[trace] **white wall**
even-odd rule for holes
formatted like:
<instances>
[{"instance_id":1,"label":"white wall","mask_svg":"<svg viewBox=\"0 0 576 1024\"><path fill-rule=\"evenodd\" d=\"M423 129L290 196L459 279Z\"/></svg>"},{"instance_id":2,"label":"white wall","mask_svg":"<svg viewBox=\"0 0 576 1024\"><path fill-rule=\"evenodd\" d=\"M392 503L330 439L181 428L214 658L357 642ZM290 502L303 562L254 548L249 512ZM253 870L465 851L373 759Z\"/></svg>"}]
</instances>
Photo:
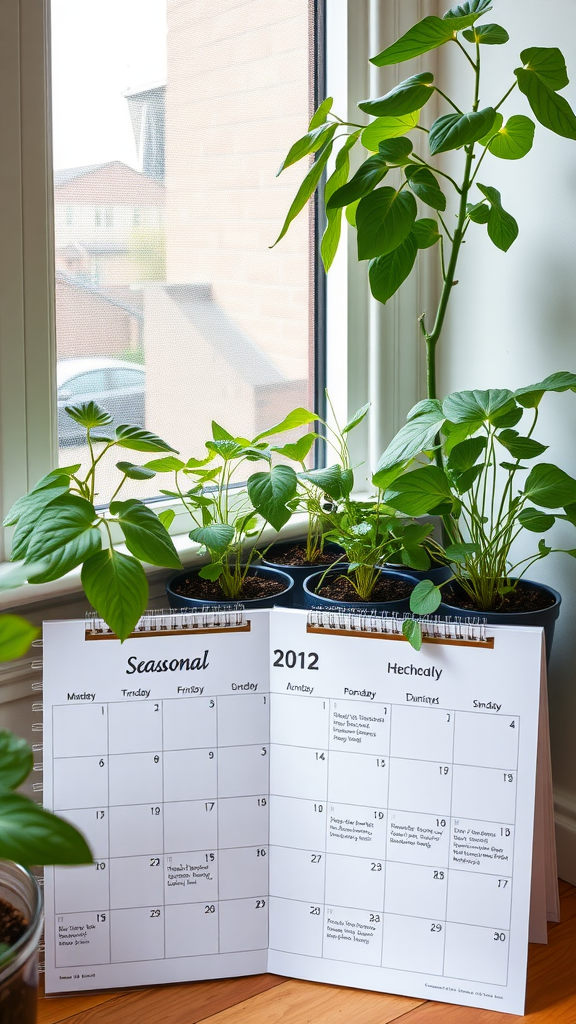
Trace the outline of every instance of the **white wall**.
<instances>
[{"instance_id":1,"label":"white wall","mask_svg":"<svg viewBox=\"0 0 576 1024\"><path fill-rule=\"evenodd\" d=\"M485 158L478 179L501 190L503 205L517 218L521 234L506 255L495 248L480 225L470 226L445 331L439 346L440 394L463 388L518 387L538 381L555 370L576 371L576 141L560 138L537 124L534 148L521 162ZM553 762L557 810L560 875L576 883L576 561L565 555L553 555L533 569L532 576L559 589L564 596L549 676ZM481 107L495 104L513 81L512 70L520 65L519 52L528 46L560 46L566 59L571 83L563 93L576 109L576 6L572 0L498 0L489 18L506 27L512 39L506 46L482 47L485 71ZM576 395L570 393L545 397L536 436L551 447L544 457L576 477ZM449 95L463 97L460 106L470 110L468 92L470 75L463 54L451 46L445 82ZM504 117L519 113L532 115L526 99L516 89L503 108ZM576 530L556 528L554 539L560 545L576 548Z\"/></svg>"}]
</instances>

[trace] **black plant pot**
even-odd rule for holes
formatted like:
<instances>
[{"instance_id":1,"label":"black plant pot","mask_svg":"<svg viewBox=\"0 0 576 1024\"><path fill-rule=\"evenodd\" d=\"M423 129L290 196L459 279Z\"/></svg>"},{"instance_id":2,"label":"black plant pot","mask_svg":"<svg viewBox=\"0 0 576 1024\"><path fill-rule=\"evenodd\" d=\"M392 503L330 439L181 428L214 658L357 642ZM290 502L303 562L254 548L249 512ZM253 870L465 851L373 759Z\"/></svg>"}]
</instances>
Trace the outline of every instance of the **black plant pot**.
<instances>
[{"instance_id":1,"label":"black plant pot","mask_svg":"<svg viewBox=\"0 0 576 1024\"><path fill-rule=\"evenodd\" d=\"M442 601L437 613L443 618L452 618L462 620L483 620L489 625L534 626L543 626L545 637L547 664L550 658L556 620L560 611L561 595L551 587L528 580L522 580L518 585L519 589L528 586L551 595L554 599L554 603L544 609L522 612L500 612L486 611L463 608Z\"/></svg>"},{"instance_id":2,"label":"black plant pot","mask_svg":"<svg viewBox=\"0 0 576 1024\"><path fill-rule=\"evenodd\" d=\"M294 584L293 579L283 571L262 566L252 566L248 571L248 575L277 579L284 583L285 589L281 592L265 598L257 599L245 599L241 597L233 600L227 600L223 594L221 599L215 600L198 599L184 596L176 592L174 588L178 581L198 574L198 570L181 571L170 577L166 585L167 596L171 608L176 609L186 608L191 609L232 606L242 604L246 609L270 608L276 605L286 607L292 607L292 595Z\"/></svg>"},{"instance_id":3,"label":"black plant pot","mask_svg":"<svg viewBox=\"0 0 576 1024\"><path fill-rule=\"evenodd\" d=\"M409 605L410 595L399 600L366 602L368 603L339 601L314 593L315 589L325 572L316 572L308 577L303 584L305 608L320 608L339 607L343 609L365 610L371 612L397 612L401 613L409 611ZM411 585L411 590L415 587L418 581L415 577L403 572L391 571L382 569L381 576L386 579L395 580L402 579ZM341 574L339 569L329 571L327 577Z\"/></svg>"},{"instance_id":4,"label":"black plant pot","mask_svg":"<svg viewBox=\"0 0 576 1024\"><path fill-rule=\"evenodd\" d=\"M262 565L280 570L290 576L294 580L293 595L293 608L307 608L304 597L303 584L307 577L317 570L325 571L331 563L310 563L302 565L291 565L286 562L278 560L270 561L267 557L262 557ZM273 553L279 557L286 551L294 547L297 542L293 541L285 541L273 545L269 554ZM326 543L323 550L330 554L334 562L343 554L343 549L336 544Z\"/></svg>"}]
</instances>

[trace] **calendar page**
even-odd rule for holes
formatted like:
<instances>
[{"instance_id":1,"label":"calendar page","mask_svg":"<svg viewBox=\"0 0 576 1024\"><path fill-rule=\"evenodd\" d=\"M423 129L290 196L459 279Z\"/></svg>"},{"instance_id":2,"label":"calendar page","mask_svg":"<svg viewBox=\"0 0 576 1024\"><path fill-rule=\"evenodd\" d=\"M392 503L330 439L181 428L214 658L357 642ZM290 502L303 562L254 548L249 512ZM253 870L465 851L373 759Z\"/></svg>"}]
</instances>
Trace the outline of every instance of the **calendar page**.
<instances>
[{"instance_id":1,"label":"calendar page","mask_svg":"<svg viewBox=\"0 0 576 1024\"><path fill-rule=\"evenodd\" d=\"M336 628L310 634L300 613L275 611L271 624L270 933L269 970L280 974L522 1014L524 1010L542 635L540 629L494 629L494 646L424 643L420 652L395 638L341 635Z\"/></svg>"},{"instance_id":2,"label":"calendar page","mask_svg":"<svg viewBox=\"0 0 576 1024\"><path fill-rule=\"evenodd\" d=\"M311 625L305 612L276 609L251 613L239 629L144 632L122 643L108 636L90 637L84 622L50 622L44 626L45 804L83 830L96 858L90 866L46 869L46 989L53 992L214 978L270 971L295 977L520 1013L524 1006L542 639L541 629L492 629L489 642L434 640L417 652L396 636Z\"/></svg>"}]
</instances>

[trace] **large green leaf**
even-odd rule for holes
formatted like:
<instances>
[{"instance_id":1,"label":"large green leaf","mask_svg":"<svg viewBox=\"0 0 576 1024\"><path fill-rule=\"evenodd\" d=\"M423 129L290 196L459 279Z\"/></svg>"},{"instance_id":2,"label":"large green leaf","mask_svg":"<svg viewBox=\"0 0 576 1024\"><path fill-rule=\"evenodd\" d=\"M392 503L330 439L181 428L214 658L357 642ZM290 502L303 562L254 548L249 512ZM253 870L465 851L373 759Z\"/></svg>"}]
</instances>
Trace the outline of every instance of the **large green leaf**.
<instances>
[{"instance_id":1,"label":"large green leaf","mask_svg":"<svg viewBox=\"0 0 576 1024\"><path fill-rule=\"evenodd\" d=\"M492 9L492 0L466 0L462 4L456 5L450 8L444 15L444 19L458 19L467 18L472 14L475 20Z\"/></svg>"},{"instance_id":2,"label":"large green leaf","mask_svg":"<svg viewBox=\"0 0 576 1024\"><path fill-rule=\"evenodd\" d=\"M493 155L502 159L516 160L523 157L532 149L535 129L535 124L531 119L523 115L513 115L499 130L490 142L488 148Z\"/></svg>"},{"instance_id":3,"label":"large green leaf","mask_svg":"<svg viewBox=\"0 0 576 1024\"><path fill-rule=\"evenodd\" d=\"M442 407L446 419L455 424L465 423L479 427L487 419L491 424L501 415L515 407L514 397L511 391L504 389L493 389L484 391L480 390L455 392L443 400Z\"/></svg>"},{"instance_id":4,"label":"large green leaf","mask_svg":"<svg viewBox=\"0 0 576 1024\"><path fill-rule=\"evenodd\" d=\"M412 232L418 248L421 249L426 249L437 243L441 237L436 219L430 218L423 218L415 221Z\"/></svg>"},{"instance_id":5,"label":"large green leaf","mask_svg":"<svg viewBox=\"0 0 576 1024\"><path fill-rule=\"evenodd\" d=\"M50 813L20 794L3 791L0 795L0 857L28 866L80 864L92 863L93 858L91 852L83 837L72 825Z\"/></svg>"},{"instance_id":6,"label":"large green leaf","mask_svg":"<svg viewBox=\"0 0 576 1024\"><path fill-rule=\"evenodd\" d=\"M410 599L410 609L413 613L425 616L433 614L439 606L442 600L441 590L430 580L426 579L420 582L412 592Z\"/></svg>"},{"instance_id":7,"label":"large green leaf","mask_svg":"<svg viewBox=\"0 0 576 1024\"><path fill-rule=\"evenodd\" d=\"M532 438L520 436L517 431L510 429L503 429L497 436L498 441L506 448L515 459L520 460L527 460L538 457L546 451L548 446L544 445Z\"/></svg>"},{"instance_id":8,"label":"large green leaf","mask_svg":"<svg viewBox=\"0 0 576 1024\"><path fill-rule=\"evenodd\" d=\"M40 511L57 498L69 492L70 482L68 476L50 474L37 483L32 490L18 499L12 507L3 522L3 526L11 526L16 524L22 515L36 511Z\"/></svg>"},{"instance_id":9,"label":"large green leaf","mask_svg":"<svg viewBox=\"0 0 576 1024\"><path fill-rule=\"evenodd\" d=\"M404 136L380 141L378 145L378 151L380 155L384 157L387 163L391 166L402 166L407 162L413 149L413 145L411 141Z\"/></svg>"},{"instance_id":10,"label":"large green leaf","mask_svg":"<svg viewBox=\"0 0 576 1024\"><path fill-rule=\"evenodd\" d=\"M405 619L402 623L402 633L414 650L419 651L422 645L422 635L420 623L412 619Z\"/></svg>"},{"instance_id":11,"label":"large green leaf","mask_svg":"<svg viewBox=\"0 0 576 1024\"><path fill-rule=\"evenodd\" d=\"M405 169L405 175L408 182L409 186L418 198L428 205L437 210L442 211L446 210L446 198L439 185L437 179L431 171L427 168L413 164L409 164Z\"/></svg>"},{"instance_id":12,"label":"large green leaf","mask_svg":"<svg viewBox=\"0 0 576 1024\"><path fill-rule=\"evenodd\" d=\"M309 126L309 132L323 124L327 121L327 117L333 106L333 97L328 97L321 102L311 119Z\"/></svg>"},{"instance_id":13,"label":"large green leaf","mask_svg":"<svg viewBox=\"0 0 576 1024\"><path fill-rule=\"evenodd\" d=\"M176 450L155 434L142 428L135 426L122 424L116 428L115 437L115 441L118 446L133 450L148 452L174 452L177 454Z\"/></svg>"},{"instance_id":14,"label":"large green leaf","mask_svg":"<svg viewBox=\"0 0 576 1024\"><path fill-rule=\"evenodd\" d=\"M451 113L437 118L432 125L428 136L431 155L447 152L478 141L492 128L497 112L490 106L479 111L461 114L457 113Z\"/></svg>"},{"instance_id":15,"label":"large green leaf","mask_svg":"<svg viewBox=\"0 0 576 1024\"><path fill-rule=\"evenodd\" d=\"M428 514L441 503L447 500L452 500L452 494L449 482L444 471L436 466L430 465L405 474L394 481L384 495L384 502L401 512L411 516L417 516Z\"/></svg>"},{"instance_id":16,"label":"large green leaf","mask_svg":"<svg viewBox=\"0 0 576 1024\"><path fill-rule=\"evenodd\" d=\"M371 62L379 67L386 66L402 62L416 57L442 45L454 36L454 32L472 23L480 15L474 15L470 21L470 16L439 19L435 16L428 16L408 30L405 34L375 57L371 58Z\"/></svg>"},{"instance_id":17,"label":"large green leaf","mask_svg":"<svg viewBox=\"0 0 576 1024\"><path fill-rule=\"evenodd\" d=\"M142 564L135 558L109 548L94 555L84 563L81 574L81 581L88 600L112 630L122 641L130 635L147 606L148 598L148 584Z\"/></svg>"},{"instance_id":18,"label":"large green leaf","mask_svg":"<svg viewBox=\"0 0 576 1024\"><path fill-rule=\"evenodd\" d=\"M444 422L445 418L441 403L436 400L430 400L425 403L421 414L409 418L407 422L394 437L379 460L373 480L376 486L381 486L384 482L383 473L395 465L409 461L422 452L427 450L434 445L435 439Z\"/></svg>"},{"instance_id":19,"label":"large green leaf","mask_svg":"<svg viewBox=\"0 0 576 1024\"><path fill-rule=\"evenodd\" d=\"M39 513L38 518L28 542L27 561L33 562L45 558L53 552L78 538L92 529L96 519L96 512L92 503L76 495L66 494L58 498Z\"/></svg>"},{"instance_id":20,"label":"large green leaf","mask_svg":"<svg viewBox=\"0 0 576 1024\"><path fill-rule=\"evenodd\" d=\"M466 211L467 215L474 223L485 224L488 222L490 214L490 207L486 202L482 201L480 203L474 204L467 204Z\"/></svg>"},{"instance_id":21,"label":"large green leaf","mask_svg":"<svg viewBox=\"0 0 576 1024\"><path fill-rule=\"evenodd\" d=\"M303 465L305 460L311 449L316 439L319 435L313 431L303 435L295 443L288 443L282 446L274 446L272 450L291 460L298 462Z\"/></svg>"},{"instance_id":22,"label":"large green leaf","mask_svg":"<svg viewBox=\"0 0 576 1024\"><path fill-rule=\"evenodd\" d=\"M223 523L214 523L210 525L195 529L189 535L192 540L204 546L210 551L218 555L224 553L234 539L234 529L231 525Z\"/></svg>"},{"instance_id":23,"label":"large green leaf","mask_svg":"<svg viewBox=\"0 0 576 1024\"><path fill-rule=\"evenodd\" d=\"M86 429L92 429L96 427L104 426L111 423L113 416L93 401L91 401L64 407L67 415Z\"/></svg>"},{"instance_id":24,"label":"large green leaf","mask_svg":"<svg viewBox=\"0 0 576 1024\"><path fill-rule=\"evenodd\" d=\"M102 546L102 536L98 527L94 526L55 550L45 559L39 572L33 571L29 577L29 582L35 584L45 583L60 578L100 550Z\"/></svg>"},{"instance_id":25,"label":"large green leaf","mask_svg":"<svg viewBox=\"0 0 576 1024\"><path fill-rule=\"evenodd\" d=\"M473 467L486 448L487 444L487 438L483 436L467 439L457 444L452 448L447 461L447 465L450 470L460 473L467 471Z\"/></svg>"},{"instance_id":26,"label":"large green leaf","mask_svg":"<svg viewBox=\"0 0 576 1024\"><path fill-rule=\"evenodd\" d=\"M564 371L561 371L548 376L542 381L536 384L518 389L514 394L519 404L526 408L537 408L544 394L551 392L564 392L568 390L576 392L576 374Z\"/></svg>"},{"instance_id":27,"label":"large green leaf","mask_svg":"<svg viewBox=\"0 0 576 1024\"><path fill-rule=\"evenodd\" d=\"M560 50L555 47L531 47L521 51L520 58L525 69L533 74L549 89L556 91L563 89L569 84L565 60Z\"/></svg>"},{"instance_id":28,"label":"large green leaf","mask_svg":"<svg viewBox=\"0 0 576 1024\"><path fill-rule=\"evenodd\" d=\"M533 112L538 121L545 127L559 135L571 139L576 139L576 116L567 101L553 90L548 88L534 72L519 67L515 72L520 90L527 98Z\"/></svg>"},{"instance_id":29,"label":"large green leaf","mask_svg":"<svg viewBox=\"0 0 576 1024\"><path fill-rule=\"evenodd\" d=\"M576 502L576 481L563 471L551 464L542 463L533 467L526 480L524 490L524 495L536 504L543 507L555 509Z\"/></svg>"},{"instance_id":30,"label":"large green leaf","mask_svg":"<svg viewBox=\"0 0 576 1024\"><path fill-rule=\"evenodd\" d=\"M260 433L254 439L254 443L266 437L285 432L314 422L317 418L317 414L302 407L298 407L293 410L280 422Z\"/></svg>"},{"instance_id":31,"label":"large green leaf","mask_svg":"<svg viewBox=\"0 0 576 1024\"><path fill-rule=\"evenodd\" d=\"M139 464L135 464L125 461L121 461L115 464L117 468L130 479L137 480L141 480L153 478L156 474L154 470L148 467Z\"/></svg>"},{"instance_id":32,"label":"large green leaf","mask_svg":"<svg viewBox=\"0 0 576 1024\"><path fill-rule=\"evenodd\" d=\"M303 180L290 207L279 235L271 247L272 248L284 237L291 223L304 207L317 187L332 151L332 145L331 136L318 152L316 159Z\"/></svg>"},{"instance_id":33,"label":"large green leaf","mask_svg":"<svg viewBox=\"0 0 576 1024\"><path fill-rule=\"evenodd\" d=\"M338 207L326 209L326 227L321 240L321 255L324 269L327 273L334 260L341 236L342 209ZM335 165L335 170L326 182L324 193L325 206L328 206L329 200L336 191L347 182L350 166L350 151L361 135L361 129L348 137L346 141L336 156Z\"/></svg>"},{"instance_id":34,"label":"large green leaf","mask_svg":"<svg viewBox=\"0 0 576 1024\"><path fill-rule=\"evenodd\" d=\"M279 530L291 519L292 511L287 504L295 497L297 490L297 477L293 467L284 465L275 465L266 473L257 473L252 475L247 482L248 493L253 506L260 516L273 526L275 530Z\"/></svg>"},{"instance_id":35,"label":"large green leaf","mask_svg":"<svg viewBox=\"0 0 576 1024\"><path fill-rule=\"evenodd\" d=\"M11 661L23 656L29 648L32 641L39 636L40 630L24 619L18 616L10 614L1 614L0 619L0 662Z\"/></svg>"},{"instance_id":36,"label":"large green leaf","mask_svg":"<svg viewBox=\"0 0 576 1024\"><path fill-rule=\"evenodd\" d=\"M323 122L294 143L280 167L277 173L277 177L286 168L297 162L301 159L319 150L329 142L335 133L337 126L336 122L329 125Z\"/></svg>"},{"instance_id":37,"label":"large green leaf","mask_svg":"<svg viewBox=\"0 0 576 1024\"><path fill-rule=\"evenodd\" d=\"M350 181L336 190L327 202L326 207L328 211L346 206L355 201L362 198L370 193L388 173L389 167L385 158L380 154L375 154L368 158L359 168Z\"/></svg>"},{"instance_id":38,"label":"large green leaf","mask_svg":"<svg viewBox=\"0 0 576 1024\"><path fill-rule=\"evenodd\" d=\"M369 266L369 282L372 295L375 299L383 304L394 294L410 274L415 263L418 247L415 234L411 232L405 240L391 252L370 261Z\"/></svg>"},{"instance_id":39,"label":"large green leaf","mask_svg":"<svg viewBox=\"0 0 576 1024\"><path fill-rule=\"evenodd\" d=\"M33 769L33 754L31 749L25 741L7 730L0 730L0 790L8 790L17 788L27 777Z\"/></svg>"},{"instance_id":40,"label":"large green leaf","mask_svg":"<svg viewBox=\"0 0 576 1024\"><path fill-rule=\"evenodd\" d=\"M129 551L139 559L153 565L169 568L181 568L181 562L171 537L154 512L146 505L135 499L122 502L113 502L110 507L111 513L116 516L125 538Z\"/></svg>"},{"instance_id":41,"label":"large green leaf","mask_svg":"<svg viewBox=\"0 0 576 1024\"><path fill-rule=\"evenodd\" d=\"M487 223L488 235L496 246L503 251L507 251L518 235L518 225L513 216L503 209L501 202L501 196L499 191L492 187L477 183L477 186L487 199L490 204L490 211Z\"/></svg>"},{"instance_id":42,"label":"large green leaf","mask_svg":"<svg viewBox=\"0 0 576 1024\"><path fill-rule=\"evenodd\" d=\"M338 465L334 465L329 467L313 470L300 474L300 478L307 481L317 487L335 501L341 500L343 494L342 481L342 468Z\"/></svg>"},{"instance_id":43,"label":"large green leaf","mask_svg":"<svg viewBox=\"0 0 576 1024\"><path fill-rule=\"evenodd\" d=\"M499 131L503 124L503 115L498 111L493 122L485 136L478 140L478 144L483 147L488 146L489 143L494 136Z\"/></svg>"},{"instance_id":44,"label":"large green leaf","mask_svg":"<svg viewBox=\"0 0 576 1024\"><path fill-rule=\"evenodd\" d=\"M507 43L510 37L507 31L502 26L492 23L491 24L475 25L474 28L463 31L464 38L469 42L487 45L499 45Z\"/></svg>"},{"instance_id":45,"label":"large green leaf","mask_svg":"<svg viewBox=\"0 0 576 1024\"><path fill-rule=\"evenodd\" d=\"M358 260L372 259L393 252L409 235L417 213L416 201L413 195L407 191L384 187L366 196L360 201L356 214L358 253Z\"/></svg>"},{"instance_id":46,"label":"large green leaf","mask_svg":"<svg viewBox=\"0 0 576 1024\"><path fill-rule=\"evenodd\" d=\"M355 414L350 418L342 429L342 434L345 434L349 432L361 423L368 413L372 403L368 402L354 413Z\"/></svg>"},{"instance_id":47,"label":"large green leaf","mask_svg":"<svg viewBox=\"0 0 576 1024\"><path fill-rule=\"evenodd\" d=\"M528 507L521 510L518 516L518 521L523 527L531 532L541 533L551 529L555 522L555 516L553 515L544 513L539 510Z\"/></svg>"},{"instance_id":48,"label":"large green leaf","mask_svg":"<svg viewBox=\"0 0 576 1024\"><path fill-rule=\"evenodd\" d=\"M163 458L153 460L144 464L144 467L154 471L154 473L176 472L185 468L186 463L174 456L167 456Z\"/></svg>"},{"instance_id":49,"label":"large green leaf","mask_svg":"<svg viewBox=\"0 0 576 1024\"><path fill-rule=\"evenodd\" d=\"M365 128L361 137L362 145L367 149L374 152L378 151L380 142L391 139L404 136L418 124L420 111L416 111L399 117L382 117L377 119Z\"/></svg>"},{"instance_id":50,"label":"large green leaf","mask_svg":"<svg viewBox=\"0 0 576 1024\"><path fill-rule=\"evenodd\" d=\"M373 116L401 116L422 108L434 94L434 75L428 72L424 72L413 76L400 83L384 96L374 100L368 100L358 103L359 109Z\"/></svg>"}]
</instances>

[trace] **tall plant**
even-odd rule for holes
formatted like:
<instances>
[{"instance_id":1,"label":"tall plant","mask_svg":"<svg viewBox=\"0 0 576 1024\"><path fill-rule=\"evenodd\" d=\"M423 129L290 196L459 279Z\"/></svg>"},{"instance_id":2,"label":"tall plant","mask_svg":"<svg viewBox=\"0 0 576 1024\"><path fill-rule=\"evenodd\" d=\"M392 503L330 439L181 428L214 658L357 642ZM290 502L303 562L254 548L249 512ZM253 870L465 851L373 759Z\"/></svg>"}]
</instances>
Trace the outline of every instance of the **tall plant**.
<instances>
[{"instance_id":1,"label":"tall plant","mask_svg":"<svg viewBox=\"0 0 576 1024\"><path fill-rule=\"evenodd\" d=\"M428 398L437 398L436 353L455 279L460 250L471 225L484 225L493 244L506 252L518 235L518 223L504 207L499 189L485 183L489 160L479 174L486 156L515 161L526 156L532 147L536 123L531 118L513 110L505 122L500 109L509 98L522 92L539 124L559 135L576 141L576 116L561 92L569 83L562 51L554 47L530 47L520 52L521 65L512 71L510 85L502 97L491 98L489 106L481 96L483 47L507 44L509 33L497 23L478 23L492 8L491 0L467 0L438 17L426 17L370 61L378 67L395 66L451 43L461 50L463 67L470 75L469 98L454 100L440 89L430 71L408 77L383 97L359 102L360 109L376 118L367 127L344 120L332 112L332 98L325 99L313 116L307 133L292 146L278 173L312 154L317 154L290 207L276 245L317 188L322 190L322 175L337 144L335 167L322 192L328 221L320 248L326 271L330 268L339 244L343 210L357 232L358 260L367 261L371 294L384 305L412 272L419 251L437 246L442 285L436 309L420 316L419 325L426 348ZM435 120L429 130L419 123L421 110L436 92L449 109ZM456 179L445 172L434 158L461 149L461 170ZM362 146L371 153L349 181L351 151ZM434 211L435 216L418 217L417 200ZM425 147L417 153L416 131ZM389 173L395 185L381 185Z\"/></svg>"}]
</instances>

